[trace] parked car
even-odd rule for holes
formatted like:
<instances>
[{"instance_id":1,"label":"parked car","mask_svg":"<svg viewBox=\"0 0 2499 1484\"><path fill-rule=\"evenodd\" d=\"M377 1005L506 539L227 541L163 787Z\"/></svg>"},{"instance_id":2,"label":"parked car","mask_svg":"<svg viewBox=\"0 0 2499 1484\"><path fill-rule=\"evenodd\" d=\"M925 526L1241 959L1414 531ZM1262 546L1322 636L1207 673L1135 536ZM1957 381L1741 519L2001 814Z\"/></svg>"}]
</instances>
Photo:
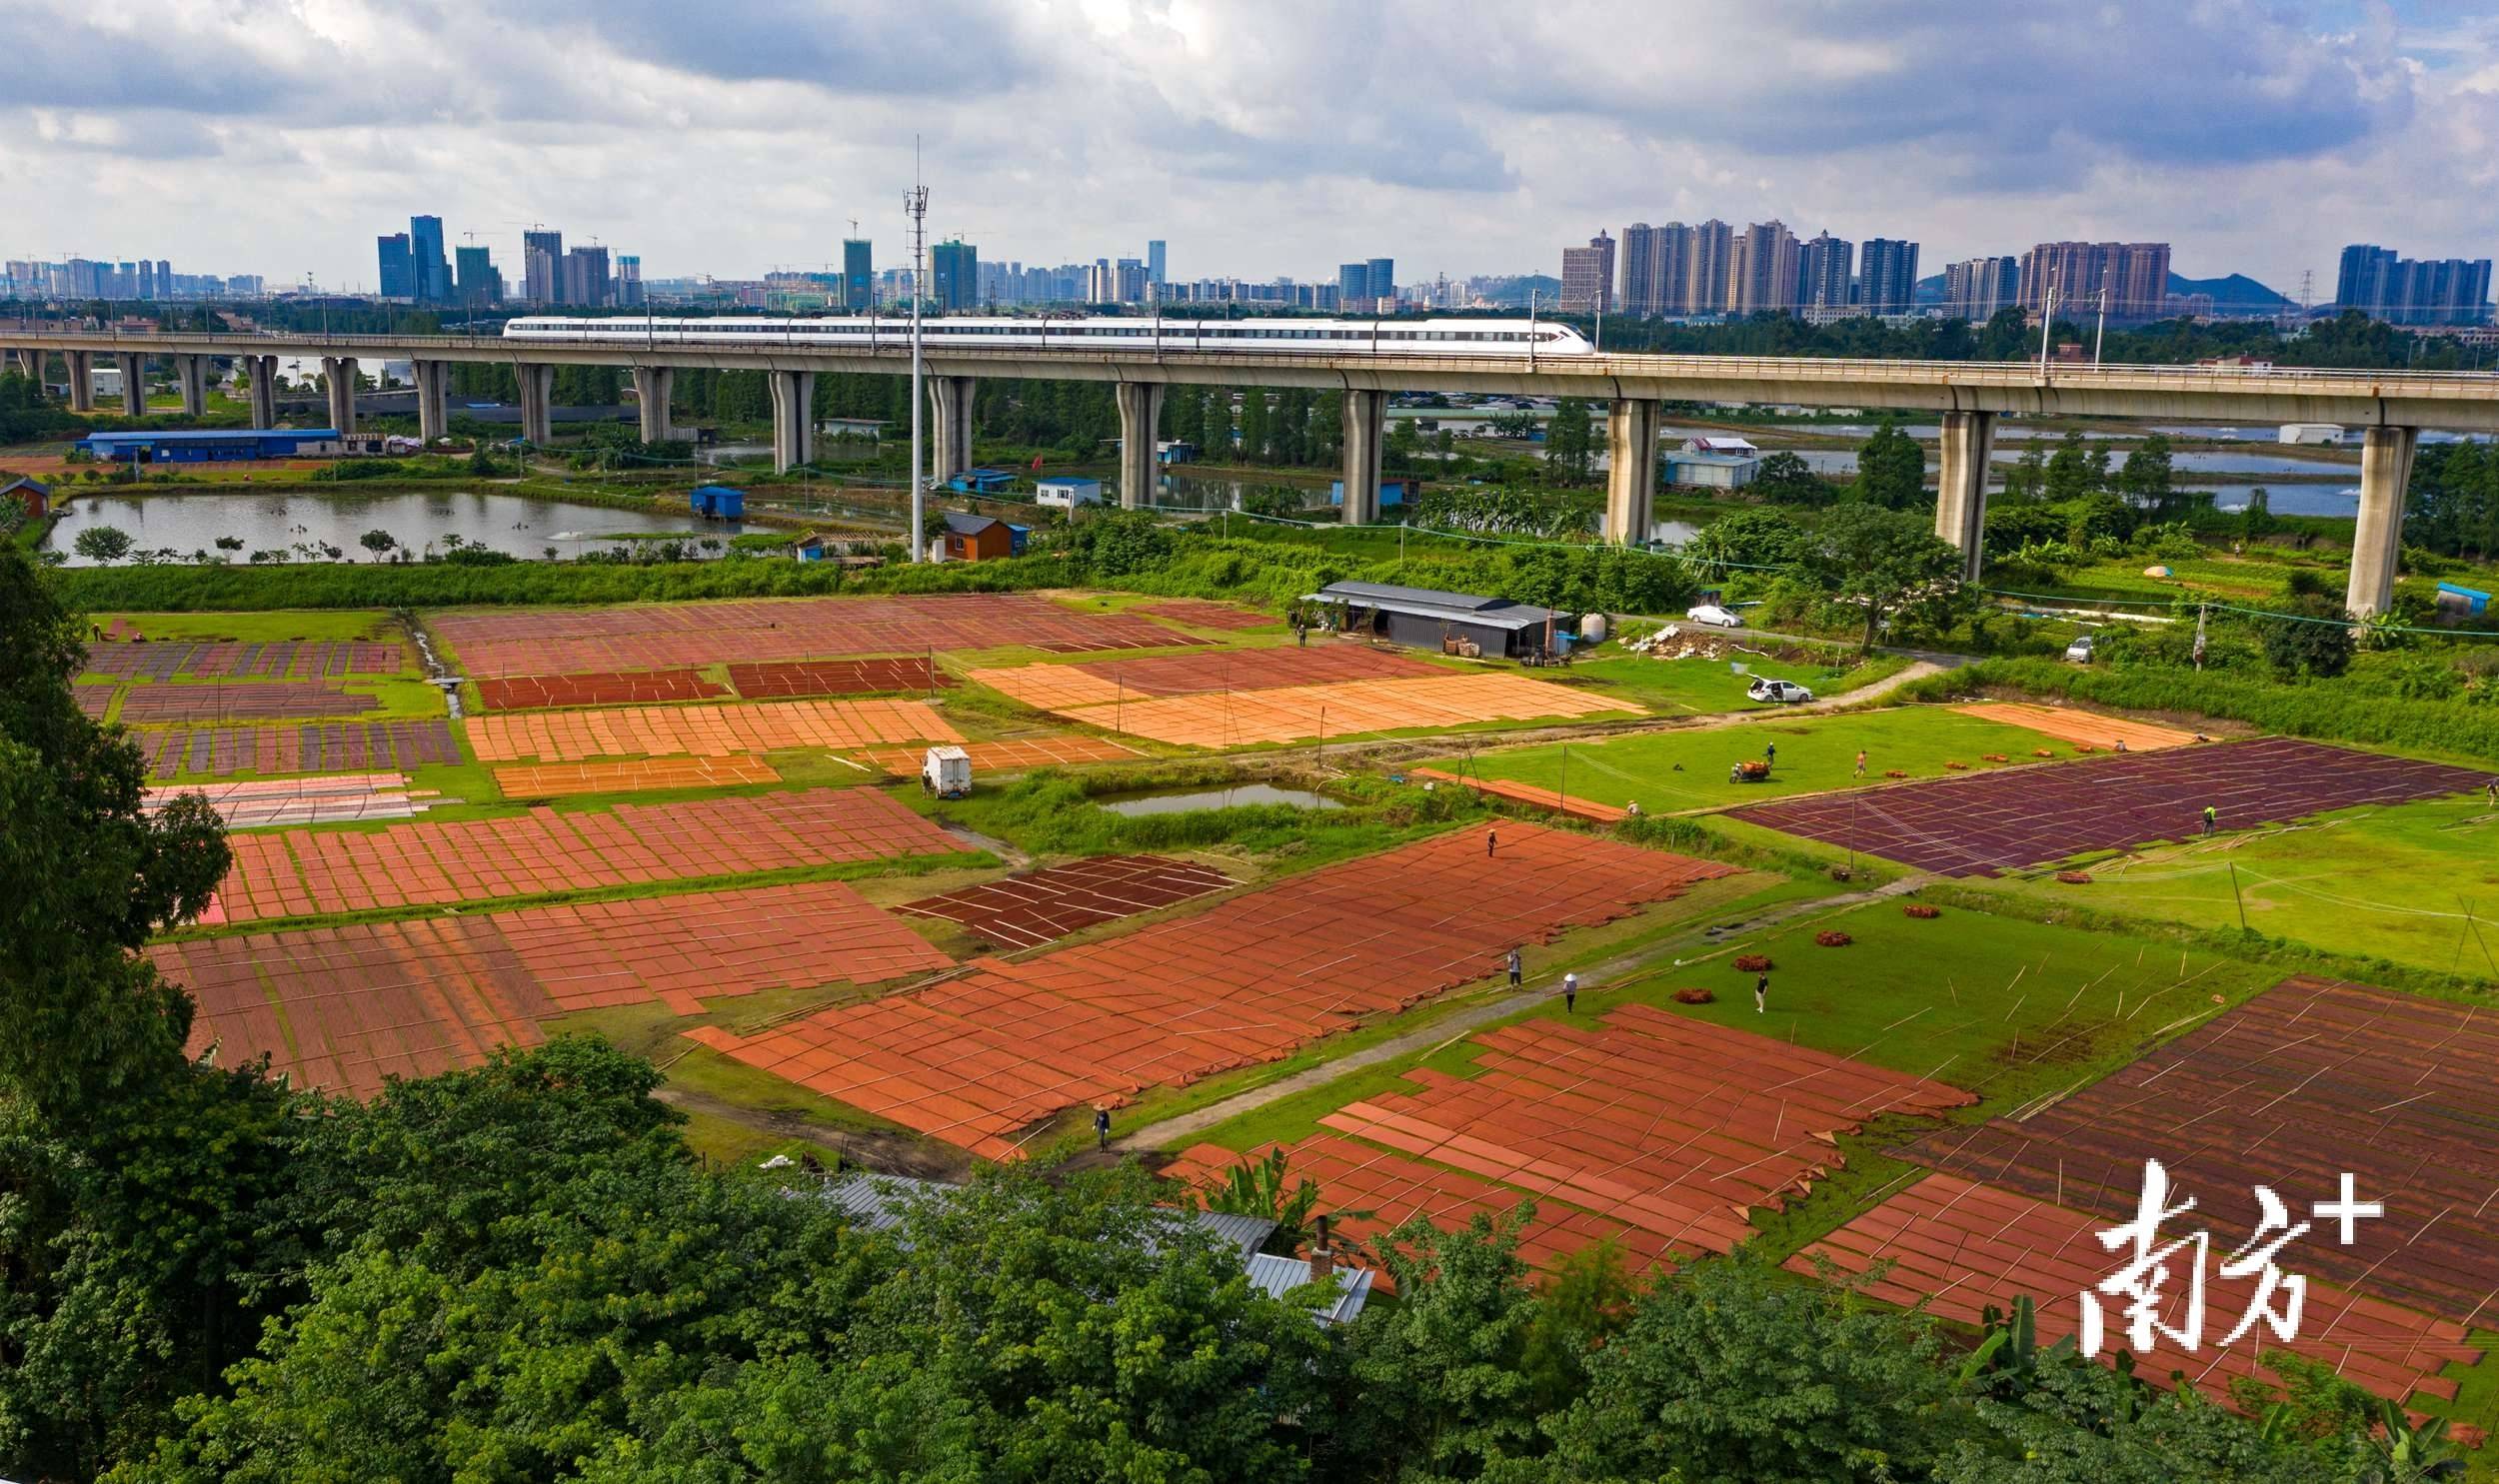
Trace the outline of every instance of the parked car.
<instances>
[{"instance_id":1,"label":"parked car","mask_svg":"<svg viewBox=\"0 0 2499 1484\"><path fill-rule=\"evenodd\" d=\"M1747 691L1748 698L1756 702L1791 704L1809 702L1814 699L1810 690L1795 683L1763 677L1753 680Z\"/></svg>"},{"instance_id":2,"label":"parked car","mask_svg":"<svg viewBox=\"0 0 2499 1484\"><path fill-rule=\"evenodd\" d=\"M2070 643L2063 656L2066 661L2078 664L2089 664L2093 661L2095 645L2094 636L2090 634L2082 634Z\"/></svg>"},{"instance_id":3,"label":"parked car","mask_svg":"<svg viewBox=\"0 0 2499 1484\"><path fill-rule=\"evenodd\" d=\"M1717 605L1705 604L1690 609L1686 616L1688 621L1709 626L1734 629L1743 627L1743 621L1734 613Z\"/></svg>"}]
</instances>

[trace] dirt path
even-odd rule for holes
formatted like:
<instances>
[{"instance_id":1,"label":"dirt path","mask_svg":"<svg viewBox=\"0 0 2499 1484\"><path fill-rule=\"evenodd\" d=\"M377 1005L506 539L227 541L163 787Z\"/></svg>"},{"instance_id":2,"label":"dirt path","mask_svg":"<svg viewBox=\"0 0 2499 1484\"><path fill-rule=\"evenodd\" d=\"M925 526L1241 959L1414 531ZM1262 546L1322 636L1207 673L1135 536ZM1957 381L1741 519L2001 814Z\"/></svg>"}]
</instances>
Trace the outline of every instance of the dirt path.
<instances>
[{"instance_id":1,"label":"dirt path","mask_svg":"<svg viewBox=\"0 0 2499 1484\"><path fill-rule=\"evenodd\" d=\"M1434 1049L1489 1022L1554 1001L1558 979L1500 995L1437 1018L1410 1031L1204 1106L1134 1130L1112 1141L1112 1154L1143 1153L1205 1131L1238 1116L1327 1084L1354 1071ZM1865 903L1904 895L1932 878L1914 873L1878 887L1776 904L1752 915L1710 925L1699 933L1706 949L1695 956L1676 956L1677 965L1695 964L1738 949L1751 935L1804 917L1834 914ZM1582 993L1601 996L1604 985L1646 967L1668 950L1661 945L1600 962L1581 973Z\"/></svg>"}]
</instances>

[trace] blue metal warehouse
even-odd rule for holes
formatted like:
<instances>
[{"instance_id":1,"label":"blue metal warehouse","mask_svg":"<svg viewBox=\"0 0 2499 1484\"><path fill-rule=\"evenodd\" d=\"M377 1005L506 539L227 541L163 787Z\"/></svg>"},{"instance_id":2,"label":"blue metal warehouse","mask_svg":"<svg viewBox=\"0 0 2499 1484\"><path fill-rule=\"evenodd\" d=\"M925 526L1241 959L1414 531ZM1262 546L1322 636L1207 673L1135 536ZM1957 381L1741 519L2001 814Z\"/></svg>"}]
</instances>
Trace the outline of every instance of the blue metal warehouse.
<instances>
[{"instance_id":1,"label":"blue metal warehouse","mask_svg":"<svg viewBox=\"0 0 2499 1484\"><path fill-rule=\"evenodd\" d=\"M181 463L321 457L379 451L383 439L373 435L342 436L336 429L268 429L94 433L78 441L77 447L106 463L127 463L135 457L145 462Z\"/></svg>"},{"instance_id":2,"label":"blue metal warehouse","mask_svg":"<svg viewBox=\"0 0 2499 1484\"><path fill-rule=\"evenodd\" d=\"M695 489L690 496L691 511L699 516L736 520L742 518L745 492L736 488L717 485L706 485Z\"/></svg>"}]
</instances>

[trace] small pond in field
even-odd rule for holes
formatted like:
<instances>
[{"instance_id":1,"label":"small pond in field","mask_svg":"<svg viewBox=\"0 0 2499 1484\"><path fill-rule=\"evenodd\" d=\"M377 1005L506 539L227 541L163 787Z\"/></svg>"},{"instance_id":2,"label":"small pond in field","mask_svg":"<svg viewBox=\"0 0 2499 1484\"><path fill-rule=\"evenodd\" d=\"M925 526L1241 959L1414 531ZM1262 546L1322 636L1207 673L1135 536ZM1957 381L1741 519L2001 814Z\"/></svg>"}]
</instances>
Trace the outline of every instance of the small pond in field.
<instances>
[{"instance_id":1,"label":"small pond in field","mask_svg":"<svg viewBox=\"0 0 2499 1484\"><path fill-rule=\"evenodd\" d=\"M1132 816L1259 804L1279 804L1312 809L1335 809L1345 806L1339 801L1312 790L1279 788L1266 783L1243 783L1225 787L1115 792L1096 796L1093 801L1116 813Z\"/></svg>"},{"instance_id":2,"label":"small pond in field","mask_svg":"<svg viewBox=\"0 0 2499 1484\"><path fill-rule=\"evenodd\" d=\"M741 531L739 523L703 520L685 511L620 509L496 493L436 492L355 493L268 489L242 493L74 493L42 547L65 554L69 566L92 565L73 550L79 532L93 526L110 526L126 532L139 552L171 551L183 559L198 551L214 552L221 536L245 543L230 559L241 564L252 551L327 545L340 548L352 562L372 560L360 543L363 534L380 529L418 557L450 536L520 558L543 558L551 547L560 559L612 548L618 538L675 535L724 539Z\"/></svg>"}]
</instances>

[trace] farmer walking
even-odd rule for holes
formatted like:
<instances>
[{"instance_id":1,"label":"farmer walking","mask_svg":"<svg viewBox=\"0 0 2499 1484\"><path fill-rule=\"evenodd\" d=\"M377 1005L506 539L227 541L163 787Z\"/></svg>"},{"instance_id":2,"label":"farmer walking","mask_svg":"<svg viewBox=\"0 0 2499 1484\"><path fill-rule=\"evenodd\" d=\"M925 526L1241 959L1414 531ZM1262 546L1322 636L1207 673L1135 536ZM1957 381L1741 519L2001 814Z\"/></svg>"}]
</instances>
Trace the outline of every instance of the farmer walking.
<instances>
[{"instance_id":1,"label":"farmer walking","mask_svg":"<svg viewBox=\"0 0 2499 1484\"><path fill-rule=\"evenodd\" d=\"M1775 766L1775 742L1765 744L1765 770Z\"/></svg>"},{"instance_id":2,"label":"farmer walking","mask_svg":"<svg viewBox=\"0 0 2499 1484\"><path fill-rule=\"evenodd\" d=\"M1519 987L1522 981L1523 960L1521 950L1514 947L1506 954L1506 967L1509 987Z\"/></svg>"},{"instance_id":3,"label":"farmer walking","mask_svg":"<svg viewBox=\"0 0 2499 1484\"><path fill-rule=\"evenodd\" d=\"M1754 992L1757 1014L1766 1014L1766 998L1769 985L1768 973L1764 972L1757 976Z\"/></svg>"},{"instance_id":4,"label":"farmer walking","mask_svg":"<svg viewBox=\"0 0 2499 1484\"><path fill-rule=\"evenodd\" d=\"M1111 1124L1111 1113L1106 1105L1097 1105L1094 1117L1094 1124L1098 1137L1098 1149L1107 1150Z\"/></svg>"},{"instance_id":5,"label":"farmer walking","mask_svg":"<svg viewBox=\"0 0 2499 1484\"><path fill-rule=\"evenodd\" d=\"M1497 841L1497 829L1488 828L1486 835L1486 854L1489 858L1494 854Z\"/></svg>"},{"instance_id":6,"label":"farmer walking","mask_svg":"<svg viewBox=\"0 0 2499 1484\"><path fill-rule=\"evenodd\" d=\"M2207 804L2202 811L2202 833L2204 838L2210 838L2214 834L2217 822L2217 810L2214 805Z\"/></svg>"},{"instance_id":7,"label":"farmer walking","mask_svg":"<svg viewBox=\"0 0 2499 1484\"><path fill-rule=\"evenodd\" d=\"M1562 988L1566 1013L1575 1012L1575 997L1578 985L1576 973L1574 971L1565 973L1562 983Z\"/></svg>"},{"instance_id":8,"label":"farmer walking","mask_svg":"<svg viewBox=\"0 0 2499 1484\"><path fill-rule=\"evenodd\" d=\"M1854 775L1860 779L1865 775L1867 764L1867 753L1865 749L1861 748L1856 752L1854 766Z\"/></svg>"}]
</instances>

